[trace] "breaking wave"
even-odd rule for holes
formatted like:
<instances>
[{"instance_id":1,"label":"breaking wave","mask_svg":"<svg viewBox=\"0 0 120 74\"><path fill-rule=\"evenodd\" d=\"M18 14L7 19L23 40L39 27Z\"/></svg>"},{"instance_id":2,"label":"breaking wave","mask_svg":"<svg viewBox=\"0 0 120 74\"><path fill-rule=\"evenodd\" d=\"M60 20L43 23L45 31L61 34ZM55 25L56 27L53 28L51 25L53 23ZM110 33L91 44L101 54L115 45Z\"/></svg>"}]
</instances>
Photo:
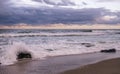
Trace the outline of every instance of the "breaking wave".
<instances>
[{"instance_id":1,"label":"breaking wave","mask_svg":"<svg viewBox=\"0 0 120 74\"><path fill-rule=\"evenodd\" d=\"M27 52L31 54L33 60L34 59L41 58L42 59L44 57L46 53L44 51L44 53L41 51L33 50L32 47L27 46L25 43L21 42L14 42L13 45L7 45L7 47L3 47L3 49L1 49L1 50L0 54L1 52L0 58L0 62L4 65L8 65L13 64L18 61L17 59L18 57L17 58L18 53L23 52ZM34 48L35 50L35 47Z\"/></svg>"},{"instance_id":2,"label":"breaking wave","mask_svg":"<svg viewBox=\"0 0 120 74\"><path fill-rule=\"evenodd\" d=\"M96 35L101 35L105 33L99 33L95 32L97 33L26 33L12 34L0 34L0 37L28 37L41 36L83 36Z\"/></svg>"},{"instance_id":3,"label":"breaking wave","mask_svg":"<svg viewBox=\"0 0 120 74\"><path fill-rule=\"evenodd\" d=\"M39 59L45 59L49 56L69 55L74 54L79 54L88 53L99 52L100 50L107 49L116 48L114 49L120 50L120 30L94 30L91 32L82 32L78 30L70 30L70 32L67 30L63 30L39 31L35 30L25 31L21 30L16 33L15 34L16 30L14 31L12 30L10 34L9 31L10 30L5 30L9 32L4 33L0 33L0 63L3 65L10 65L15 63L18 62L18 53L23 52L23 53L25 52L29 53L32 57L32 60Z\"/></svg>"},{"instance_id":4,"label":"breaking wave","mask_svg":"<svg viewBox=\"0 0 120 74\"><path fill-rule=\"evenodd\" d=\"M55 44L43 45L45 44L41 45L28 45L22 42L15 42L11 45L8 45L4 47L4 45L0 51L1 55L0 53L0 63L2 63L2 65L10 65L15 63L19 60L17 58L18 53L23 52L23 53L26 52L31 54L32 58L32 60L39 59L44 59L48 57L49 56L55 56L64 55L79 54L88 53L97 52L101 50L109 47L110 48L111 48L117 44L112 44L107 47L105 46L107 45L102 45L98 44L94 45L89 43L84 44L86 43L78 43L78 45L81 44L81 46L77 46L73 47L75 46L72 47L73 44L76 44L74 43L67 46L63 45L65 44L57 45L59 44ZM86 45L86 48L83 44L87 45L90 44L91 46L92 47L87 47ZM120 48L119 46L116 46L116 48Z\"/></svg>"}]
</instances>

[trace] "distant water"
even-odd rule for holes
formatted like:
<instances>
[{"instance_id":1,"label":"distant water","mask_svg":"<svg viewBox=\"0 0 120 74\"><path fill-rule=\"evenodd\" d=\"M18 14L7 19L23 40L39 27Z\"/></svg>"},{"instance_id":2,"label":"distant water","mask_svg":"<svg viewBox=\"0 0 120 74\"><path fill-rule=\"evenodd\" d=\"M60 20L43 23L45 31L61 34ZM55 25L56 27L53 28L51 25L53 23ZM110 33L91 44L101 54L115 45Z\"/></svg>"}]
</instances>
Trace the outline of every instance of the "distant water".
<instances>
[{"instance_id":1,"label":"distant water","mask_svg":"<svg viewBox=\"0 0 120 74\"><path fill-rule=\"evenodd\" d=\"M11 29L3 29L5 30L0 30L0 63L2 63L2 65L6 65L15 64L13 63L17 62L17 57L16 55L20 52L28 52L32 54L33 59L44 59L48 56L55 56L64 55L79 54L88 53L97 52L103 49L115 48L118 50L120 50L120 30L74 30L76 29L70 30L66 29L58 30L59 29L55 30L44 30L28 29L30 30L23 29L19 29L15 30Z\"/></svg>"}]
</instances>

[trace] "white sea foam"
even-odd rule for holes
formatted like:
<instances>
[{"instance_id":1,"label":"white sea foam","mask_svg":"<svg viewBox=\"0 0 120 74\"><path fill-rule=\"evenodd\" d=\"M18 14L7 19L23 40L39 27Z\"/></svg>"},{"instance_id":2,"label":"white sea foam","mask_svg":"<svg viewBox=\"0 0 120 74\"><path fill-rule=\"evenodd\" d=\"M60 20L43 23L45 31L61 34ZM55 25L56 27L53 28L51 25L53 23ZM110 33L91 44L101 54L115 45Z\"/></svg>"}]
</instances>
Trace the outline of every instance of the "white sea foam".
<instances>
[{"instance_id":1,"label":"white sea foam","mask_svg":"<svg viewBox=\"0 0 120 74\"><path fill-rule=\"evenodd\" d=\"M63 32L57 33L59 32L51 33L46 32L34 33L10 33L4 34L6 33L0 34L0 63L2 63L2 65L10 65L16 63L18 61L17 58L17 54L20 52L27 52L31 54L32 55L32 59L46 59L46 57L51 56L67 55L76 54L90 53L95 52L99 52L100 50L107 49L116 48L114 49L120 50L120 34L115 34L116 32L120 32L118 31L105 31L99 30L101 31L94 30L96 31L88 32ZM85 45L90 44L91 46L92 47L88 47ZM72 36L73 35L75 36Z\"/></svg>"},{"instance_id":2,"label":"white sea foam","mask_svg":"<svg viewBox=\"0 0 120 74\"><path fill-rule=\"evenodd\" d=\"M27 46L25 43L21 42L15 42L11 45L7 45L6 47L3 47L2 51L1 55L2 54L0 57L0 61L3 65L7 65L14 64L16 61L17 63L17 54L20 52L27 52L31 54L32 55L32 59L41 58L42 59L45 55L46 57L46 53L44 51L43 53L41 49L41 51L35 50L37 47L33 47L35 46L31 47Z\"/></svg>"},{"instance_id":3,"label":"white sea foam","mask_svg":"<svg viewBox=\"0 0 120 74\"><path fill-rule=\"evenodd\" d=\"M15 33L4 34L0 34L0 37L19 37L24 36L22 37L27 36L78 36L91 35L101 35L106 33L102 32L96 32L90 33L88 32L84 33L80 32L82 33L21 33L13 34Z\"/></svg>"},{"instance_id":4,"label":"white sea foam","mask_svg":"<svg viewBox=\"0 0 120 74\"><path fill-rule=\"evenodd\" d=\"M8 45L4 47L3 46L3 51L1 52L3 52L0 56L0 61L2 64L3 65L10 65L16 63L18 61L17 58L17 54L20 52L27 52L31 54L32 55L32 59L44 59L48 56L55 56L64 55L79 54L87 53L96 52L100 51L100 50L113 48L113 47L119 50L120 48L120 46L116 45L117 44L112 44L108 43L108 45L106 44L107 45L102 44L98 44L96 43L94 47L90 47L90 48L84 46L84 45L79 46L75 45L77 46L68 45L58 44L60 45L56 44L52 44L44 45L46 44L38 45L28 45L22 42L15 42L11 45Z\"/></svg>"},{"instance_id":5,"label":"white sea foam","mask_svg":"<svg viewBox=\"0 0 120 74\"><path fill-rule=\"evenodd\" d=\"M23 31L23 33L19 32L21 33L13 33L15 32L11 33L2 33L1 32L0 37L19 37L23 36L21 37L28 36L82 36L86 35L84 36L91 35L99 35L110 34L119 33L120 31L119 30L113 31L115 30L93 30L89 32L90 31L85 31L84 33L84 29L82 33L82 31L78 32L80 31L76 32L68 32L70 31L66 32L57 32L55 31L51 32L47 31L49 32L44 31L46 32L40 32L36 33Z\"/></svg>"}]
</instances>

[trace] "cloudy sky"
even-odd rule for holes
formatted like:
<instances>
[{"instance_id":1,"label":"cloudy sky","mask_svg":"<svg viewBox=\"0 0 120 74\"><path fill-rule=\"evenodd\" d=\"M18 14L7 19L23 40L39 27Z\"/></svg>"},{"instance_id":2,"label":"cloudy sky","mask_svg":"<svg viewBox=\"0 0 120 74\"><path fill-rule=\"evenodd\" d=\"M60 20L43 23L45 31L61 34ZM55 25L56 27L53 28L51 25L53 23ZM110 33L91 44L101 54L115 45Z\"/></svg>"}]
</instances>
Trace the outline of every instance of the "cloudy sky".
<instances>
[{"instance_id":1,"label":"cloudy sky","mask_svg":"<svg viewBox=\"0 0 120 74\"><path fill-rule=\"evenodd\" d=\"M11 25L23 23L28 24L35 25L56 24L60 23L65 24L107 24L111 25L120 24L120 0L0 0L0 25Z\"/></svg>"}]
</instances>

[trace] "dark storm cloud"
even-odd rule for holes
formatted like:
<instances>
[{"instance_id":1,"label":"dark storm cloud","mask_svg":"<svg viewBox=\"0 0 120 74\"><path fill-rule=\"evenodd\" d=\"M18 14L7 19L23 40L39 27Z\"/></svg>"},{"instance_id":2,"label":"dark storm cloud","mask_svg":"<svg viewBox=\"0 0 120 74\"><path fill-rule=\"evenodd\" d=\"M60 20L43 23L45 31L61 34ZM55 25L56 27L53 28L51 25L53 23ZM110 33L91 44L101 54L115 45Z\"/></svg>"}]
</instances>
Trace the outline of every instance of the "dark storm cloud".
<instances>
[{"instance_id":1,"label":"dark storm cloud","mask_svg":"<svg viewBox=\"0 0 120 74\"><path fill-rule=\"evenodd\" d=\"M22 8L20 9L13 9L13 11L12 12L8 12L10 13L5 15L0 15L0 24L15 24L20 23L35 24L42 24L57 23L86 23L84 24L89 23L94 23L95 18L99 17L100 15L101 17L101 13L104 12L105 12L105 10L101 8L97 9L83 9L79 10L67 9L48 9L44 10L38 9L30 9Z\"/></svg>"},{"instance_id":2,"label":"dark storm cloud","mask_svg":"<svg viewBox=\"0 0 120 74\"><path fill-rule=\"evenodd\" d=\"M0 13L2 13L6 12L8 8L7 4L6 4L8 0L0 0Z\"/></svg>"},{"instance_id":3,"label":"dark storm cloud","mask_svg":"<svg viewBox=\"0 0 120 74\"><path fill-rule=\"evenodd\" d=\"M58 6L64 6L75 5L75 3L70 1L71 0L59 0L62 2L55 3L54 1L48 0L35 0L33 1L41 2L45 2L47 4Z\"/></svg>"},{"instance_id":4,"label":"dark storm cloud","mask_svg":"<svg viewBox=\"0 0 120 74\"><path fill-rule=\"evenodd\" d=\"M10 25L15 24L23 23L30 24L53 24L57 23L72 24L72 23L79 24L92 24L96 23L105 24L115 24L120 23L120 12L112 12L106 9L102 8L89 8L77 9L63 8L57 7L51 8L47 7L49 8L34 8L30 7L28 8L24 7L16 8L9 7L6 2L10 1L8 0L0 0L0 7L1 5L0 12L0 24ZM108 21L104 20L97 21L96 19L106 16L106 15L110 16L113 15L118 17L114 19ZM59 5L70 5L68 4L75 5L70 2L70 1L63 0L61 1L65 3L57 4ZM56 5L54 3L50 3L48 0L44 0L44 2L49 3L47 4L52 4ZM41 2L42 2L42 0L35 0ZM84 3L85 5L87 4L85 3Z\"/></svg>"}]
</instances>

